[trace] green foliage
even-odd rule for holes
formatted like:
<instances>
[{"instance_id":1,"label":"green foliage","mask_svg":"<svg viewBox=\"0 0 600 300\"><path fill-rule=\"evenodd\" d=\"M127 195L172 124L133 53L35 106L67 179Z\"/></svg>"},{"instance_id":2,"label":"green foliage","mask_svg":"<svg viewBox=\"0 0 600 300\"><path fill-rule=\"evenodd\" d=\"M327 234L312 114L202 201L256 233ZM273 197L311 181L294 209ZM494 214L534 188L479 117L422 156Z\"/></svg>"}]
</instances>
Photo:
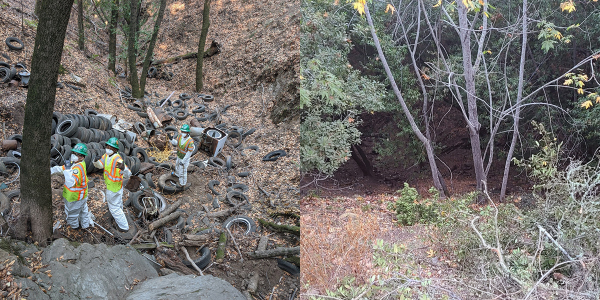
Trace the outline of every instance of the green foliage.
<instances>
[{"instance_id":1,"label":"green foliage","mask_svg":"<svg viewBox=\"0 0 600 300\"><path fill-rule=\"evenodd\" d=\"M402 225L413 225L419 223L424 224L436 221L438 216L432 199L424 199L420 196L415 188L410 187L408 183L404 183L404 189L397 191L401 195L393 202L388 204L388 208L396 214L397 222Z\"/></svg>"},{"instance_id":2,"label":"green foliage","mask_svg":"<svg viewBox=\"0 0 600 300\"><path fill-rule=\"evenodd\" d=\"M302 1L301 44L300 108L303 109L300 140L301 146L301 167L303 171L316 170L330 175L343 163L349 159L351 145L360 143L360 133L357 128L360 123L357 117L362 112L383 110L381 99L383 95L383 85L363 76L348 63L348 55L353 46L349 38L347 20L348 16L336 6L328 1Z\"/></svg>"},{"instance_id":3,"label":"green foliage","mask_svg":"<svg viewBox=\"0 0 600 300\"><path fill-rule=\"evenodd\" d=\"M59 66L59 71L58 69L59 74L63 75L67 73L68 72L66 68L61 64Z\"/></svg>"},{"instance_id":4,"label":"green foliage","mask_svg":"<svg viewBox=\"0 0 600 300\"><path fill-rule=\"evenodd\" d=\"M26 25L34 29L37 29L38 23L38 21L36 20L23 19L25 25Z\"/></svg>"},{"instance_id":5,"label":"green foliage","mask_svg":"<svg viewBox=\"0 0 600 300\"><path fill-rule=\"evenodd\" d=\"M556 138L546 130L543 124L532 121L531 124L537 131L542 138L534 142L539 151L531 156L529 159L518 159L513 156L513 161L517 166L526 168L530 172L529 176L539 183L543 183L555 177L558 169L559 155L562 144L562 142L558 143Z\"/></svg>"}]
</instances>

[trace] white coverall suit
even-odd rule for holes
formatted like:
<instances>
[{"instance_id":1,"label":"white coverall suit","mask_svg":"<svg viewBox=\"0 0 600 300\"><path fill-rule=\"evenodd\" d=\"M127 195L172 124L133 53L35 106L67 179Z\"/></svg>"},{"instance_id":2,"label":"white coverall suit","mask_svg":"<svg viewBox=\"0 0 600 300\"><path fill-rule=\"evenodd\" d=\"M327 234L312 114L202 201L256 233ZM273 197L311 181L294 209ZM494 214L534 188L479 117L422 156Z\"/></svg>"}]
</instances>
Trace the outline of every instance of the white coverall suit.
<instances>
[{"instance_id":1,"label":"white coverall suit","mask_svg":"<svg viewBox=\"0 0 600 300\"><path fill-rule=\"evenodd\" d=\"M79 200L71 202L64 198L64 191L63 194L64 207L66 216L66 222L70 225L72 229L78 229L81 222L81 228L85 229L89 227L91 215L88 210L87 201L88 199L86 190L85 193L80 193ZM51 168L51 174L59 173L64 175L65 179L63 191L68 188L70 189L77 185L84 185L87 191L87 174L80 174L85 172L84 162L74 164L70 169L67 169L63 166L55 166Z\"/></svg>"},{"instance_id":2,"label":"white coverall suit","mask_svg":"<svg viewBox=\"0 0 600 300\"><path fill-rule=\"evenodd\" d=\"M190 158L195 148L194 142L191 138L188 132L186 138L182 138L181 133L176 141L175 139L171 140L172 145L176 146L177 150L176 169L175 174L179 179L179 183L181 186L185 186L187 182L187 170L189 166L190 162Z\"/></svg>"},{"instance_id":3,"label":"white coverall suit","mask_svg":"<svg viewBox=\"0 0 600 300\"><path fill-rule=\"evenodd\" d=\"M112 155L104 154L99 161L94 162L95 167L104 170L105 183L107 184L106 194L106 198L109 210L119 228L123 231L128 231L129 227L127 219L123 211L123 203L122 199L123 193L122 179L131 177L131 172L128 167L124 164L123 160L117 152ZM111 170L115 173L115 165L120 162L122 162L125 169L120 172L122 176L118 176L111 182L108 176L111 176ZM120 188L116 191L111 191L111 187L108 185L115 185L115 180L117 185L120 181ZM107 162L111 163L105 168ZM119 157L115 157L116 154Z\"/></svg>"}]
</instances>

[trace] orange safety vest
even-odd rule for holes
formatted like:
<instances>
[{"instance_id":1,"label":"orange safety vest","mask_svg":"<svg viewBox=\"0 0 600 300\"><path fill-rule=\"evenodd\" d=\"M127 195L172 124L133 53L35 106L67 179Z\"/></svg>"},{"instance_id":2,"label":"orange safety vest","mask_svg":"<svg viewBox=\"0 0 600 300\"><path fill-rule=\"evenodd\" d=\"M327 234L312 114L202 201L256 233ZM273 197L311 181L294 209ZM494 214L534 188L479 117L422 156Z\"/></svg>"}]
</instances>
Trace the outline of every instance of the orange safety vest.
<instances>
[{"instance_id":1,"label":"orange safety vest","mask_svg":"<svg viewBox=\"0 0 600 300\"><path fill-rule=\"evenodd\" d=\"M75 176L75 184L70 188L64 185L63 190L63 196L68 202L72 202L81 200L87 197L88 191L87 185L88 181L86 170L86 165L84 161L74 164L71 169L73 170L73 176ZM65 168L63 165L63 171Z\"/></svg>"},{"instance_id":2,"label":"orange safety vest","mask_svg":"<svg viewBox=\"0 0 600 300\"><path fill-rule=\"evenodd\" d=\"M183 159L188 151L188 150L188 149L191 145L192 149L193 150L189 150L190 151L194 150L193 149L193 140L190 136L188 139L183 145L181 143L182 139L181 134L178 139L178 141L177 154L178 158Z\"/></svg>"},{"instance_id":3,"label":"orange safety vest","mask_svg":"<svg viewBox=\"0 0 600 300\"><path fill-rule=\"evenodd\" d=\"M104 165L104 179L108 190L114 192L118 192L122 187L123 179L123 175L121 174L121 170L115 166L120 162L124 162L120 155L117 153L110 157L106 154L103 155L101 159Z\"/></svg>"}]
</instances>

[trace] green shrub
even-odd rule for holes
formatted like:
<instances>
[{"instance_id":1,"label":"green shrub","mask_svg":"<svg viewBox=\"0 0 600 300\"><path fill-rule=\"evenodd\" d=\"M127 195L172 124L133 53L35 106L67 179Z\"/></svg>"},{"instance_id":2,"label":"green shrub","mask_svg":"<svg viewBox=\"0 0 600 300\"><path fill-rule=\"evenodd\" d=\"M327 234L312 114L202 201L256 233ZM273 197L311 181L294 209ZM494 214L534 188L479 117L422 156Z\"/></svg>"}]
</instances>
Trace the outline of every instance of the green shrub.
<instances>
[{"instance_id":1,"label":"green shrub","mask_svg":"<svg viewBox=\"0 0 600 300\"><path fill-rule=\"evenodd\" d=\"M396 214L397 222L402 225L413 225L419 223L424 224L432 222L436 220L438 216L433 201L430 199L425 199L420 196L415 188L410 187L408 183L404 183L404 189L397 191L401 195L395 199L396 201L388 204L388 208Z\"/></svg>"}]
</instances>

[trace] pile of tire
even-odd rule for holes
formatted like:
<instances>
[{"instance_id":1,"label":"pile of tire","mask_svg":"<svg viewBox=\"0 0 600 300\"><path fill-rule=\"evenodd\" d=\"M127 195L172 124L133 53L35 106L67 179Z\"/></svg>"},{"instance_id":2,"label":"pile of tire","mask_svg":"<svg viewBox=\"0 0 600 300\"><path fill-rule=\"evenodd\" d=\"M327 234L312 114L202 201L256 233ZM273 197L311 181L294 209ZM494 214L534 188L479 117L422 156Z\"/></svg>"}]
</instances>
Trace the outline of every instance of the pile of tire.
<instances>
[{"instance_id":1,"label":"pile of tire","mask_svg":"<svg viewBox=\"0 0 600 300\"><path fill-rule=\"evenodd\" d=\"M133 142L132 137L112 128L112 124L110 120L100 116L93 110L86 110L85 115L73 114L61 114L57 112L53 112L51 144L51 166L64 165L64 162L70 158L72 148L78 143L85 143L88 148L88 154L85 160L88 174L103 171L93 166L93 162L99 160L105 152L105 142L112 137L116 137L121 142L120 153L123 158L125 163L130 169L133 174L137 174L141 167L141 163L145 161L149 161L145 150L136 146Z\"/></svg>"}]
</instances>

